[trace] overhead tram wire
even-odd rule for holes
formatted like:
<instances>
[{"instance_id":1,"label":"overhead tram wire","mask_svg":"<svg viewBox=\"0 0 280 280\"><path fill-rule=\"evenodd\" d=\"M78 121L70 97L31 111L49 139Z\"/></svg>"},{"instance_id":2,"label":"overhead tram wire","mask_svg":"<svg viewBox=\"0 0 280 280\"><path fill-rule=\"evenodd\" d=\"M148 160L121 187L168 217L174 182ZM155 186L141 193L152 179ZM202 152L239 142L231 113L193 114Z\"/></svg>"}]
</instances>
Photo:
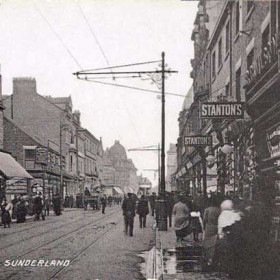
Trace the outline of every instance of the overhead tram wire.
<instances>
[{"instance_id":1,"label":"overhead tram wire","mask_svg":"<svg viewBox=\"0 0 280 280\"><path fill-rule=\"evenodd\" d=\"M86 81L96 83L107 85L119 87L125 88L132 89L140 91L150 92L153 93L159 94L162 92L158 91L151 90L135 87L129 86L118 84L103 82L94 80L86 79L81 79L79 76L78 79L85 80ZM185 98L187 97L184 95L172 93L166 93L168 92L164 93L167 95L171 95Z\"/></svg>"},{"instance_id":2,"label":"overhead tram wire","mask_svg":"<svg viewBox=\"0 0 280 280\"><path fill-rule=\"evenodd\" d=\"M161 62L162 61L159 60L155 61L151 61L136 63L126 64L124 65L114 66L102 68L91 69L79 71L79 73L81 73L89 71L93 71L104 70L117 68L130 67L141 65L150 64Z\"/></svg>"},{"instance_id":3,"label":"overhead tram wire","mask_svg":"<svg viewBox=\"0 0 280 280\"><path fill-rule=\"evenodd\" d=\"M52 31L63 46L67 51L68 53L72 58L77 65L81 70L83 70L82 66L80 64L68 47L66 45L62 39L59 35L55 30L48 20L41 11L36 4L34 0L32 0L33 5L37 11L43 19L47 24Z\"/></svg>"},{"instance_id":4,"label":"overhead tram wire","mask_svg":"<svg viewBox=\"0 0 280 280\"><path fill-rule=\"evenodd\" d=\"M89 22L78 0L77 3L77 4L79 7L80 12L81 12L86 23L99 48L109 68L112 75L113 80L117 79L116 78L113 72L111 67L110 69L110 65L109 60L105 53L94 32L92 27ZM122 104L124 104L127 113L128 113L130 121L132 118L129 109L127 105L124 100L121 99ZM138 132L134 123L132 121L132 125L135 131L138 136L139 139L140 137L138 134ZM119 138L121 138L120 135Z\"/></svg>"},{"instance_id":5,"label":"overhead tram wire","mask_svg":"<svg viewBox=\"0 0 280 280\"><path fill-rule=\"evenodd\" d=\"M92 27L89 22L80 4L80 1L78 0L77 3L77 4L82 15L92 35L102 54L105 60L107 65L108 65L109 68L110 66L109 60L105 53L94 32ZM112 72L112 77L115 78L113 74Z\"/></svg>"}]
</instances>

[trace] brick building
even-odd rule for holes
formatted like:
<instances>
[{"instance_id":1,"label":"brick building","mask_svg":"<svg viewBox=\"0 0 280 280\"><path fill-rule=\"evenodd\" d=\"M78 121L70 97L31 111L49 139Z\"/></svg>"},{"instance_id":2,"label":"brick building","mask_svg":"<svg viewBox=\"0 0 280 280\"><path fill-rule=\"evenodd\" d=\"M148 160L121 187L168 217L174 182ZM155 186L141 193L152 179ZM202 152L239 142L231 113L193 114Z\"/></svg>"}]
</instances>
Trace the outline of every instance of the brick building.
<instances>
[{"instance_id":1,"label":"brick building","mask_svg":"<svg viewBox=\"0 0 280 280\"><path fill-rule=\"evenodd\" d=\"M80 116L79 112L72 112L72 104L71 97L59 98L45 97L37 93L36 80L32 78L14 78L13 83L13 94L4 98L5 116L21 127L30 135L34 135L41 139L41 144L45 147L49 147L62 156L57 160L62 171L61 181L57 183L57 190L62 194L75 194L79 192L79 187L78 166L77 162L78 158L78 151L77 130L80 125ZM63 188L60 187L63 180Z\"/></svg>"},{"instance_id":2,"label":"brick building","mask_svg":"<svg viewBox=\"0 0 280 280\"><path fill-rule=\"evenodd\" d=\"M17 124L12 120L5 116L4 119L4 149L12 153L11 154L17 161L22 166L33 176L32 184L36 186L36 190L44 193L46 197L52 197L59 190L60 178L60 153L56 150L52 149L50 145L46 146L44 141L37 136L27 133L25 129L18 124ZM6 195L22 194L23 195L32 193L31 186L30 186L23 182L16 180L17 182L6 186ZM64 165L62 170L64 173Z\"/></svg>"}]
</instances>

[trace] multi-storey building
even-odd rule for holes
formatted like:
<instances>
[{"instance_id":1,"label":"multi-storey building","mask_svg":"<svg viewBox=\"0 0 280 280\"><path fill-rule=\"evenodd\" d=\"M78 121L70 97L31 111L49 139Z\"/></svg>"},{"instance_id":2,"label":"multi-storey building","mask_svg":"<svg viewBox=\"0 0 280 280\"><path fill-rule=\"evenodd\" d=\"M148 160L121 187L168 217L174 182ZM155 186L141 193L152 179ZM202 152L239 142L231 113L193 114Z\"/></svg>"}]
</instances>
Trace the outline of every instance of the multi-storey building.
<instances>
[{"instance_id":1,"label":"multi-storey building","mask_svg":"<svg viewBox=\"0 0 280 280\"><path fill-rule=\"evenodd\" d=\"M104 166L106 177L112 179L114 178L114 184L122 189L124 193L131 192L137 193L138 189L138 181L136 172L137 170L134 165L132 160L127 158L126 150L120 143L120 142L116 140L113 146L106 150L105 155L105 162L107 161L106 167ZM110 176L110 169L111 169L114 170Z\"/></svg>"},{"instance_id":2,"label":"multi-storey building","mask_svg":"<svg viewBox=\"0 0 280 280\"><path fill-rule=\"evenodd\" d=\"M79 166L78 171L80 176L82 175L83 186L88 188L90 191L94 191L95 188L100 186L100 171L102 164L102 160L97 158L102 158L102 151L100 151L100 146L102 143L90 132L87 129L81 128L78 131L78 133L80 142L78 143L79 153Z\"/></svg>"},{"instance_id":3,"label":"multi-storey building","mask_svg":"<svg viewBox=\"0 0 280 280\"><path fill-rule=\"evenodd\" d=\"M48 147L57 152L60 156L53 159L60 170L60 179L52 178L56 180L56 191L62 194L75 194L79 192L79 178L77 172L78 149L77 144L77 130L80 125L80 112L72 112L72 104L71 97L59 98L45 97L37 93L36 80L32 78L15 78L13 81L13 94L4 98L4 104L6 108L5 112L5 116L24 129L29 135L33 135L40 138L44 147Z\"/></svg>"},{"instance_id":4,"label":"multi-storey building","mask_svg":"<svg viewBox=\"0 0 280 280\"><path fill-rule=\"evenodd\" d=\"M168 151L167 152L167 166L166 185L166 190L170 192L170 191L174 191L176 190L176 186L175 185L173 180L172 182L172 178L171 175L176 172L177 166L177 158L176 145L171 143Z\"/></svg>"},{"instance_id":5,"label":"multi-storey building","mask_svg":"<svg viewBox=\"0 0 280 280\"><path fill-rule=\"evenodd\" d=\"M200 191L202 177L202 189L205 194L207 190L207 177L211 171L211 176L216 176L216 191L223 194L227 193L247 199L262 200L272 215L280 220L280 199L279 154L280 146L280 115L279 111L280 97L276 90L280 83L279 70L279 47L280 5L279 1L200 1L192 35L194 43L194 58L191 62L193 67L191 75L193 79L194 101L186 112L182 111L179 118L180 134L177 145L178 159L179 166L175 177L186 189L193 187L194 191ZM198 103L211 102L215 104L244 102L246 106L244 116L237 119L231 118L201 118L198 113L200 108ZM191 147L184 147L182 136L191 134L207 135L212 137L212 146L203 148ZM183 127L189 125L193 126L188 130Z\"/></svg>"}]
</instances>

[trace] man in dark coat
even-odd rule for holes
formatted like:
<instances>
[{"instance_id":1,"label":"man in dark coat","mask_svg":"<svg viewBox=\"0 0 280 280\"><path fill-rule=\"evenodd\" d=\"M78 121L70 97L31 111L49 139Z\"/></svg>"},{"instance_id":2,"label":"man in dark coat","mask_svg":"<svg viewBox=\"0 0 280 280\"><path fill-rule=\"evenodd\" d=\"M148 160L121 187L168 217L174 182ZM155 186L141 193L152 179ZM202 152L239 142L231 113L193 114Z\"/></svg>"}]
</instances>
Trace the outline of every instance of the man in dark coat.
<instances>
[{"instance_id":1,"label":"man in dark coat","mask_svg":"<svg viewBox=\"0 0 280 280\"><path fill-rule=\"evenodd\" d=\"M107 204L106 199L105 197L102 197L100 201L101 202L102 210L102 214L105 214L105 209Z\"/></svg>"},{"instance_id":2,"label":"man in dark coat","mask_svg":"<svg viewBox=\"0 0 280 280\"><path fill-rule=\"evenodd\" d=\"M45 217L43 213L43 202L41 196L40 198L40 194L37 194L34 200L34 212L35 216L34 220L36 221L40 220L40 216L42 216L42 220L45 220Z\"/></svg>"},{"instance_id":3,"label":"man in dark coat","mask_svg":"<svg viewBox=\"0 0 280 280\"><path fill-rule=\"evenodd\" d=\"M142 195L141 198L138 203L137 209L137 213L139 216L139 218L140 228L144 227L145 229L146 225L146 216L147 216L149 212L148 201L144 195Z\"/></svg>"},{"instance_id":4,"label":"man in dark coat","mask_svg":"<svg viewBox=\"0 0 280 280\"><path fill-rule=\"evenodd\" d=\"M59 195L60 194L56 194L53 199L53 209L55 213L57 216L61 215L61 199Z\"/></svg>"},{"instance_id":5,"label":"man in dark coat","mask_svg":"<svg viewBox=\"0 0 280 280\"><path fill-rule=\"evenodd\" d=\"M174 196L174 194L172 193L168 193L166 201L167 213L167 214L169 221L169 227L172 227L172 219L173 207L175 203Z\"/></svg>"},{"instance_id":6,"label":"man in dark coat","mask_svg":"<svg viewBox=\"0 0 280 280\"><path fill-rule=\"evenodd\" d=\"M154 215L154 214L156 207L156 194L157 193L153 192L149 199L151 209L151 213L153 217Z\"/></svg>"},{"instance_id":7,"label":"man in dark coat","mask_svg":"<svg viewBox=\"0 0 280 280\"><path fill-rule=\"evenodd\" d=\"M25 201L21 196L20 200L17 205L16 218L17 216L17 223L21 223L25 222L26 218L27 210Z\"/></svg>"},{"instance_id":8,"label":"man in dark coat","mask_svg":"<svg viewBox=\"0 0 280 280\"><path fill-rule=\"evenodd\" d=\"M125 233L128 234L128 227L129 229L129 236L133 236L134 217L135 217L136 204L135 201L132 196L132 193L128 193L128 198L125 198L123 202L122 207L124 217L125 225Z\"/></svg>"}]
</instances>

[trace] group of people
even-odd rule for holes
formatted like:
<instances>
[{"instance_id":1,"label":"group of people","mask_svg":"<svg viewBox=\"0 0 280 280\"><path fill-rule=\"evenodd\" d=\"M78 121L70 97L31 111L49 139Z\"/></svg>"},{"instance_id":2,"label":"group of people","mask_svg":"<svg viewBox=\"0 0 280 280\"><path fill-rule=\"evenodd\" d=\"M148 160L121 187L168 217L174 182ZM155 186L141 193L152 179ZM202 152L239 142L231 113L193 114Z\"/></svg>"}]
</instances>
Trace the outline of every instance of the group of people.
<instances>
[{"instance_id":1,"label":"group of people","mask_svg":"<svg viewBox=\"0 0 280 280\"><path fill-rule=\"evenodd\" d=\"M143 194L139 200L138 200L136 196L135 197L132 193L128 193L124 198L123 202L122 203L122 207L124 219L124 224L125 228L124 230L126 235L133 236L134 222L134 218L138 213L139 217L139 224L140 228L145 228L146 226L146 218L149 213L149 203L147 197Z\"/></svg>"},{"instance_id":2,"label":"group of people","mask_svg":"<svg viewBox=\"0 0 280 280\"><path fill-rule=\"evenodd\" d=\"M273 254L268 252L269 244L269 226L270 220L263 203L250 201L246 202L236 199L222 199L221 197L213 195L204 202L205 206L199 209L195 209L189 199L180 195L178 202L173 206L173 213L175 216L174 227L177 238L179 242L192 233L197 225L193 224L193 218L191 213L198 211L197 220L202 234L202 266L204 270L213 270L222 271L228 274L235 279L259 279L259 275L266 269L273 271L273 256L268 261L268 256Z\"/></svg>"},{"instance_id":3,"label":"group of people","mask_svg":"<svg viewBox=\"0 0 280 280\"><path fill-rule=\"evenodd\" d=\"M51 204L56 215L61 215L61 200L59 195L54 195L54 196L51 202L49 198L44 198L40 192L35 195L27 198L22 196L15 196L9 203L6 198L3 198L0 206L1 214L1 223L4 228L10 227L10 222L11 224L12 219L15 219L17 223L21 223L25 222L27 214L34 215L34 221L39 221L40 219L45 220L45 216L49 214Z\"/></svg>"}]
</instances>

